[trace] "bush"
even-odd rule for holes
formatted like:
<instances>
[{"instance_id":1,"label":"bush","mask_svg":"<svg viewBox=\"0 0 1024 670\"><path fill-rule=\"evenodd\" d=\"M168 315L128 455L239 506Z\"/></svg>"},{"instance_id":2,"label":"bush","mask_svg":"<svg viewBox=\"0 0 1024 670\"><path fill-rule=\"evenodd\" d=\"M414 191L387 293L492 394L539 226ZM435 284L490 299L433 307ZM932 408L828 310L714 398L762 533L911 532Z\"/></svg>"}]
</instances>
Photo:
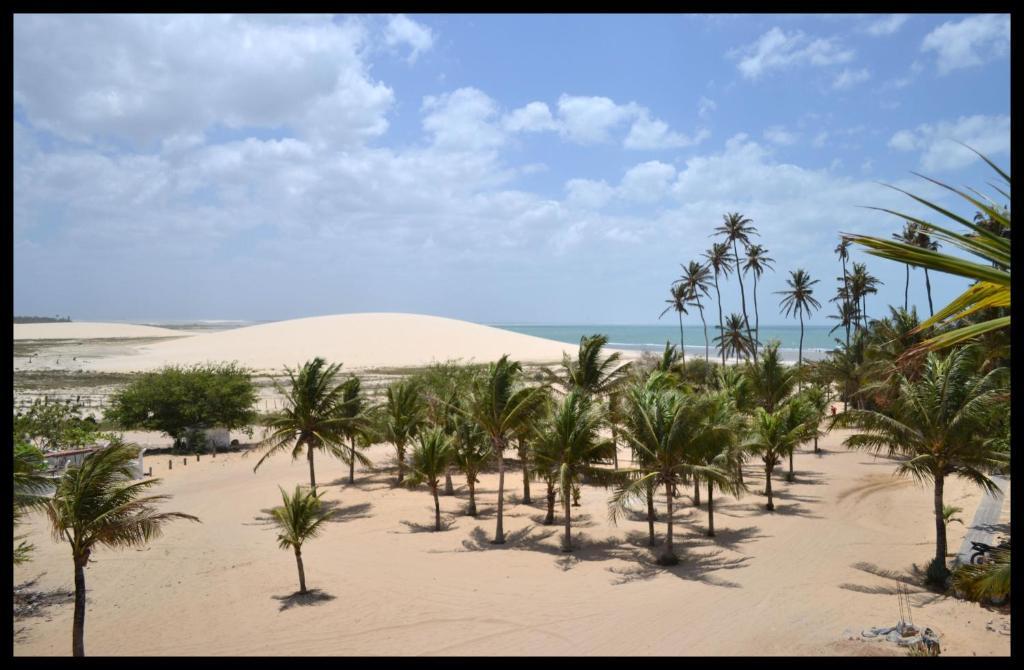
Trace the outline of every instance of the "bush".
<instances>
[{"instance_id":1,"label":"bush","mask_svg":"<svg viewBox=\"0 0 1024 670\"><path fill-rule=\"evenodd\" d=\"M930 584L937 586L945 587L946 581L951 573L946 566L944 560L938 559L933 559L929 564L926 573L926 581Z\"/></svg>"}]
</instances>

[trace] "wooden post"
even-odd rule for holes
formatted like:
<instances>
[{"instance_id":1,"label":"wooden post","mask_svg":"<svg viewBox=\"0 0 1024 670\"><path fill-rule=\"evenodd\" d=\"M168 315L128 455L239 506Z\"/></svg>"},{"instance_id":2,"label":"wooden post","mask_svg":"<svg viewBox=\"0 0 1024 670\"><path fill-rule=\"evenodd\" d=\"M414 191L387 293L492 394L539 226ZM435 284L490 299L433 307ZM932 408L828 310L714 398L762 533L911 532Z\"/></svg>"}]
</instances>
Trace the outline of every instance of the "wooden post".
<instances>
[{"instance_id":1,"label":"wooden post","mask_svg":"<svg viewBox=\"0 0 1024 670\"><path fill-rule=\"evenodd\" d=\"M169 459L168 464L168 469L171 470L173 465L173 460L171 459Z\"/></svg>"},{"instance_id":2,"label":"wooden post","mask_svg":"<svg viewBox=\"0 0 1024 670\"><path fill-rule=\"evenodd\" d=\"M196 456L196 461L199 462L200 460L200 454L197 453Z\"/></svg>"},{"instance_id":3,"label":"wooden post","mask_svg":"<svg viewBox=\"0 0 1024 670\"><path fill-rule=\"evenodd\" d=\"M187 458L183 458L183 466L187 466Z\"/></svg>"}]
</instances>

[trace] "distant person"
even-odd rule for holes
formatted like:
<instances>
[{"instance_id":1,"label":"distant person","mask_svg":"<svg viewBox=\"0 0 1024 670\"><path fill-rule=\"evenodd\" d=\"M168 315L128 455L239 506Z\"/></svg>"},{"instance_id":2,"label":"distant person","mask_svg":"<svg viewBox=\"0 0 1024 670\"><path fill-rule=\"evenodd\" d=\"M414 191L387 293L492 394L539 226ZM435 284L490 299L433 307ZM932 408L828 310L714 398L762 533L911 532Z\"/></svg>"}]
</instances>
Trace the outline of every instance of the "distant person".
<instances>
[{"instance_id":1,"label":"distant person","mask_svg":"<svg viewBox=\"0 0 1024 670\"><path fill-rule=\"evenodd\" d=\"M835 405L832 405L831 408L831 414L833 417L836 416L837 413Z\"/></svg>"}]
</instances>

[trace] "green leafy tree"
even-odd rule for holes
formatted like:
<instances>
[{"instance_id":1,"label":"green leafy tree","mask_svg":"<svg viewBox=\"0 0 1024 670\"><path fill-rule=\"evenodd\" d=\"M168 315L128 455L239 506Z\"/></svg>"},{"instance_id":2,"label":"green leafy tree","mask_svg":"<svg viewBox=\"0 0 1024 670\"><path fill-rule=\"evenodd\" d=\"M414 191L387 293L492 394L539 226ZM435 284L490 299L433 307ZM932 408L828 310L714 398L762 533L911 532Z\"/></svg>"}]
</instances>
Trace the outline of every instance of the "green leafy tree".
<instances>
[{"instance_id":1,"label":"green leafy tree","mask_svg":"<svg viewBox=\"0 0 1024 670\"><path fill-rule=\"evenodd\" d=\"M397 482L401 485L404 479L406 449L427 422L426 411L419 385L412 379L393 382L386 389L386 401L378 417L379 421L377 429L378 436L395 447L398 466Z\"/></svg>"},{"instance_id":2,"label":"green leafy tree","mask_svg":"<svg viewBox=\"0 0 1024 670\"><path fill-rule=\"evenodd\" d=\"M159 483L159 479L132 480L138 452L136 447L114 441L112 445L87 455L80 465L69 467L57 481L53 497L47 501L44 508L50 523L53 540L70 544L74 568L75 593L72 638L73 656L85 656L84 635L86 595L85 572L93 550L99 545L117 549L141 546L160 536L165 525L176 518L199 522L196 517L178 512L158 511L157 504L170 499L167 495L143 495L146 491Z\"/></svg>"},{"instance_id":3,"label":"green leafy tree","mask_svg":"<svg viewBox=\"0 0 1024 670\"><path fill-rule=\"evenodd\" d=\"M15 441L27 441L41 452L61 451L85 448L94 445L99 439L107 439L109 435L100 431L96 422L82 417L83 409L80 404L70 401L52 401L36 398L24 412L14 413L13 422Z\"/></svg>"},{"instance_id":4,"label":"green leafy tree","mask_svg":"<svg viewBox=\"0 0 1024 670\"><path fill-rule=\"evenodd\" d=\"M323 528L323 524L331 518L331 513L325 511L323 503L315 490L304 491L297 484L291 497L282 487L281 491L283 504L271 510L271 518L280 531L277 538L280 549L292 549L296 560L301 594L307 594L304 566L302 555L302 547L305 542L318 536Z\"/></svg>"}]
</instances>

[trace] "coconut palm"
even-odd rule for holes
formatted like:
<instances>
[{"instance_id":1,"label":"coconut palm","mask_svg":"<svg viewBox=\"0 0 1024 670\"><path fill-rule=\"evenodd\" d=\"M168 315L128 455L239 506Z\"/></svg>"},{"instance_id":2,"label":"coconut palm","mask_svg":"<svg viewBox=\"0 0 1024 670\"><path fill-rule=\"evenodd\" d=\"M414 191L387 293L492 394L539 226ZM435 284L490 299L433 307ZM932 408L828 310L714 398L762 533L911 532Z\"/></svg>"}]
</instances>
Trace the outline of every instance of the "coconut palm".
<instances>
[{"instance_id":1,"label":"coconut palm","mask_svg":"<svg viewBox=\"0 0 1024 670\"><path fill-rule=\"evenodd\" d=\"M726 321L725 326L714 340L722 352L724 362L726 355L738 358L742 356L745 360L751 352L751 341L744 331L742 316L735 314L730 314Z\"/></svg>"},{"instance_id":2,"label":"coconut palm","mask_svg":"<svg viewBox=\"0 0 1024 670\"><path fill-rule=\"evenodd\" d=\"M798 374L795 368L783 364L778 352L780 344L776 341L772 341L766 347L762 358L758 363L747 366L743 371L747 384L746 390L752 403L763 408L769 412L773 412L783 404L791 395L798 380Z\"/></svg>"},{"instance_id":3,"label":"coconut palm","mask_svg":"<svg viewBox=\"0 0 1024 670\"><path fill-rule=\"evenodd\" d=\"M304 491L297 484L291 497L284 489L280 488L283 504L271 510L271 520L279 528L278 545L281 549L292 549L295 556L299 578L300 594L307 594L302 553L302 547L305 542L318 536L322 530L322 525L333 515L326 511L320 498L314 489Z\"/></svg>"},{"instance_id":4,"label":"coconut palm","mask_svg":"<svg viewBox=\"0 0 1024 670\"><path fill-rule=\"evenodd\" d=\"M640 456L635 467L625 473L630 479L617 487L609 503L609 511L613 521L625 510L629 501L642 498L659 485L665 488L667 507L666 516L667 526L665 546L657 562L662 565L671 565L679 562L673 547L673 492L684 480L699 477L705 481L709 480L720 486L727 486L729 478L716 468L695 464L695 455L703 441L707 439L709 429L705 419L708 413L707 401L695 395L665 388L635 387L627 395L627 413L624 436Z\"/></svg>"},{"instance_id":5,"label":"coconut palm","mask_svg":"<svg viewBox=\"0 0 1024 670\"><path fill-rule=\"evenodd\" d=\"M993 447L991 430L996 412L1006 412L1009 394L1005 368L999 368L983 375L977 373L977 352L972 346L954 350L946 356L929 353L921 375L915 382L903 376L895 403L884 413L868 410L851 410L833 419L834 425L861 431L845 439L845 446L908 457L897 467L895 475L912 477L919 482L932 481L934 488L934 509L936 533L935 559L930 572L934 580L945 576L946 536L943 516L945 479L952 474L961 477L988 491L998 491L996 486L984 472L1002 462L1002 452Z\"/></svg>"},{"instance_id":6,"label":"coconut palm","mask_svg":"<svg viewBox=\"0 0 1024 670\"><path fill-rule=\"evenodd\" d=\"M563 354L560 373L544 367L544 372L549 381L567 392L575 390L594 396L604 396L616 389L624 382L631 367L631 363L620 363L621 355L618 351L607 356L602 356L602 350L608 341L607 336L599 334L581 337L576 360L572 360L567 354Z\"/></svg>"},{"instance_id":7,"label":"coconut palm","mask_svg":"<svg viewBox=\"0 0 1024 670\"><path fill-rule=\"evenodd\" d=\"M314 451L323 450L336 456L344 458L342 446L346 430L353 424L342 412L340 408L344 402L346 383L335 381L342 364L328 365L323 358L317 357L306 363L297 372L285 367L291 385L287 390L275 381L274 386L284 398L285 408L268 419L267 425L271 432L259 445L265 451L254 467L254 472L269 458L281 451L291 449L293 459L299 458L305 446L309 469L311 489L316 490Z\"/></svg>"},{"instance_id":8,"label":"coconut palm","mask_svg":"<svg viewBox=\"0 0 1024 670\"><path fill-rule=\"evenodd\" d=\"M746 487L734 476L743 463L738 458L741 452L738 448L740 436L744 427L742 415L738 412L731 396L728 392L719 391L708 395L707 413L704 418L705 424L704 439L698 443L694 459L699 464L716 470L721 474L721 479L706 479L707 490L708 536L714 536L714 489L738 496Z\"/></svg>"},{"instance_id":9,"label":"coconut palm","mask_svg":"<svg viewBox=\"0 0 1024 670\"><path fill-rule=\"evenodd\" d=\"M503 544L505 540L503 531L504 451L516 430L531 418L544 402L545 392L542 387L527 387L520 384L522 369L521 363L508 360L508 355L504 355L496 362L490 364L481 378L473 386L464 412L474 419L488 436L498 462L498 505L495 538L492 543Z\"/></svg>"},{"instance_id":10,"label":"coconut palm","mask_svg":"<svg viewBox=\"0 0 1024 670\"><path fill-rule=\"evenodd\" d=\"M898 233L893 233L892 238L899 242L906 244L916 244L918 233L918 226L911 221L906 221L902 230ZM911 265L905 265L905 282L904 303L903 310L909 310L909 285Z\"/></svg>"},{"instance_id":11,"label":"coconut palm","mask_svg":"<svg viewBox=\"0 0 1024 670\"><path fill-rule=\"evenodd\" d=\"M752 221L738 213L730 213L723 216L723 225L716 227L715 233L724 237L726 241L732 244L733 250L733 258L735 262L735 270L740 283L743 320L747 333L748 338L753 339L749 324L745 300L745 293L740 265L740 256L736 242L742 242L745 249L750 243L749 236L758 234L755 227L751 225ZM757 352L755 347L751 349L756 362Z\"/></svg>"},{"instance_id":12,"label":"coconut palm","mask_svg":"<svg viewBox=\"0 0 1024 670\"><path fill-rule=\"evenodd\" d=\"M860 328L866 331L868 327L868 314L866 304L867 295L877 293L877 287L883 283L868 272L865 264L854 262L852 271L849 277L849 291L850 299L859 305L861 320Z\"/></svg>"},{"instance_id":13,"label":"coconut palm","mask_svg":"<svg viewBox=\"0 0 1024 670\"><path fill-rule=\"evenodd\" d=\"M809 275L802 268L791 272L790 278L786 280L788 288L783 291L779 291L775 293L783 295L780 305L786 316L798 315L800 322L800 336L798 358L798 367L802 367L802 347L804 336L804 314L810 317L815 309L819 309L821 305L813 296L813 286L820 280L812 280Z\"/></svg>"},{"instance_id":14,"label":"coconut palm","mask_svg":"<svg viewBox=\"0 0 1024 670\"><path fill-rule=\"evenodd\" d=\"M753 297L755 313L754 344L755 349L759 346L760 342L759 337L759 314L757 300L757 287L758 281L765 271L771 269L774 262L774 260L767 256L767 251L762 245L756 244L750 244L746 250L747 252L745 261L743 265L743 273L750 271L754 278L753 289Z\"/></svg>"},{"instance_id":15,"label":"coconut palm","mask_svg":"<svg viewBox=\"0 0 1024 670\"><path fill-rule=\"evenodd\" d=\"M48 499L45 494L52 488L54 482L52 478L45 474L46 465L42 450L30 444L24 443L15 435L13 461L13 526L17 526L22 522L27 511L44 507ZM14 547L13 557L15 565L28 561L34 546L25 540L26 534L13 537L19 543Z\"/></svg>"},{"instance_id":16,"label":"coconut palm","mask_svg":"<svg viewBox=\"0 0 1024 670\"><path fill-rule=\"evenodd\" d=\"M719 274L728 279L731 268L731 262L732 258L727 244L723 242L715 242L712 246L704 255L707 260L707 265L713 270L714 285L716 292L719 317L719 332L722 332L724 326L719 285ZM725 364L725 352L723 349L721 352L723 367Z\"/></svg>"},{"instance_id":17,"label":"coconut palm","mask_svg":"<svg viewBox=\"0 0 1024 670\"><path fill-rule=\"evenodd\" d=\"M364 449L372 443L372 428L374 424L373 408L368 405L364 396L361 391L361 383L358 377L352 376L345 384L339 409L340 415L346 419L341 428L341 432L349 441L349 447L348 451L341 450L342 459L349 467L349 484L354 483L354 470L357 462L364 467L369 467L373 462L357 450L357 446Z\"/></svg>"},{"instance_id":18,"label":"coconut palm","mask_svg":"<svg viewBox=\"0 0 1024 670\"><path fill-rule=\"evenodd\" d=\"M820 424L828 416L829 403L827 389L819 383L813 383L801 391L802 396L808 404L809 408L814 411L810 413L810 418L811 424L809 428L814 440L814 452L819 453L818 439L825 433Z\"/></svg>"},{"instance_id":19,"label":"coconut palm","mask_svg":"<svg viewBox=\"0 0 1024 670\"><path fill-rule=\"evenodd\" d=\"M829 300L832 302L837 302L837 311L835 315L830 315L828 318L838 321L837 325L830 330L830 334L840 328L844 328L846 335L845 343L848 348L850 344L850 333L851 327L859 321L859 311L857 305L850 300L846 296L844 287L840 287L839 292L836 297Z\"/></svg>"},{"instance_id":20,"label":"coconut palm","mask_svg":"<svg viewBox=\"0 0 1024 670\"><path fill-rule=\"evenodd\" d=\"M705 361L709 363L709 341L706 321L704 315L701 295L708 296L711 283L711 270L708 264L695 261L690 261L683 269L683 273L680 282L687 287L687 291L698 308L703 327L705 339Z\"/></svg>"},{"instance_id":21,"label":"coconut palm","mask_svg":"<svg viewBox=\"0 0 1024 670\"><path fill-rule=\"evenodd\" d=\"M405 455L406 449L426 423L426 409L420 391L419 385L412 380L398 380L390 384L386 390L386 400L378 416L377 435L384 441L391 443L395 447L398 466L397 483L402 485L405 474Z\"/></svg>"},{"instance_id":22,"label":"coconut palm","mask_svg":"<svg viewBox=\"0 0 1024 670\"><path fill-rule=\"evenodd\" d=\"M685 284L680 283L670 287L670 298L665 300L668 305L659 316L659 320L665 314L670 311L674 311L678 314L681 342L680 349L682 357L682 361L685 367L685 345L682 320L682 315L688 313L687 307L691 300L691 297Z\"/></svg>"},{"instance_id":23,"label":"coconut palm","mask_svg":"<svg viewBox=\"0 0 1024 670\"><path fill-rule=\"evenodd\" d=\"M765 493L767 499L766 510L773 511L774 507L771 477L775 468L807 435L805 407L802 403L791 401L772 412L768 412L762 406L756 409L751 421L751 430L744 444L745 450L760 457L764 463L765 481Z\"/></svg>"},{"instance_id":24,"label":"coconut palm","mask_svg":"<svg viewBox=\"0 0 1024 670\"><path fill-rule=\"evenodd\" d=\"M411 456L409 477L404 482L407 486L412 487L425 483L433 496L435 507L435 531L441 531L441 519L438 492L441 477L444 475L455 456L451 437L438 427L434 427L421 431L418 435L418 441Z\"/></svg>"},{"instance_id":25,"label":"coconut palm","mask_svg":"<svg viewBox=\"0 0 1024 670\"><path fill-rule=\"evenodd\" d=\"M466 510L467 515L475 517L477 513L475 494L475 486L478 481L478 474L486 465L493 456L493 451L487 435L476 422L460 414L455 421L455 431L453 441L453 462L466 477L469 494L469 500Z\"/></svg>"},{"instance_id":26,"label":"coconut palm","mask_svg":"<svg viewBox=\"0 0 1024 670\"><path fill-rule=\"evenodd\" d=\"M909 241L904 241L909 244L933 252L937 252L940 246L938 242L931 239L930 235L926 232L918 228L913 238ZM924 269L924 273L926 285L926 289L929 305L929 313L930 317L934 316L934 310L933 306L929 272L927 265Z\"/></svg>"},{"instance_id":27,"label":"coconut palm","mask_svg":"<svg viewBox=\"0 0 1024 670\"><path fill-rule=\"evenodd\" d=\"M604 420L599 407L588 394L573 389L556 407L548 423L543 426L537 439L537 451L543 455L544 464L557 484L563 503L564 522L565 526L562 550L566 552L572 551L570 499L573 486L580 486L582 476L601 479L614 474L610 471L596 466L611 460L613 444L608 440L600 439L599 432Z\"/></svg>"},{"instance_id":28,"label":"coconut palm","mask_svg":"<svg viewBox=\"0 0 1024 670\"><path fill-rule=\"evenodd\" d=\"M138 448L114 439L110 445L86 456L80 465L68 468L56 481L54 496L46 502L44 508L50 523L53 540L58 542L65 541L70 545L74 566L75 591L72 639L73 656L84 656L84 634L86 595L85 572L93 550L99 545L117 549L140 547L161 535L164 527L170 521L182 519L198 522L199 518L179 512L158 511L157 505L170 499L168 495L143 495L146 491L159 483L160 479L133 480L138 456Z\"/></svg>"}]
</instances>

